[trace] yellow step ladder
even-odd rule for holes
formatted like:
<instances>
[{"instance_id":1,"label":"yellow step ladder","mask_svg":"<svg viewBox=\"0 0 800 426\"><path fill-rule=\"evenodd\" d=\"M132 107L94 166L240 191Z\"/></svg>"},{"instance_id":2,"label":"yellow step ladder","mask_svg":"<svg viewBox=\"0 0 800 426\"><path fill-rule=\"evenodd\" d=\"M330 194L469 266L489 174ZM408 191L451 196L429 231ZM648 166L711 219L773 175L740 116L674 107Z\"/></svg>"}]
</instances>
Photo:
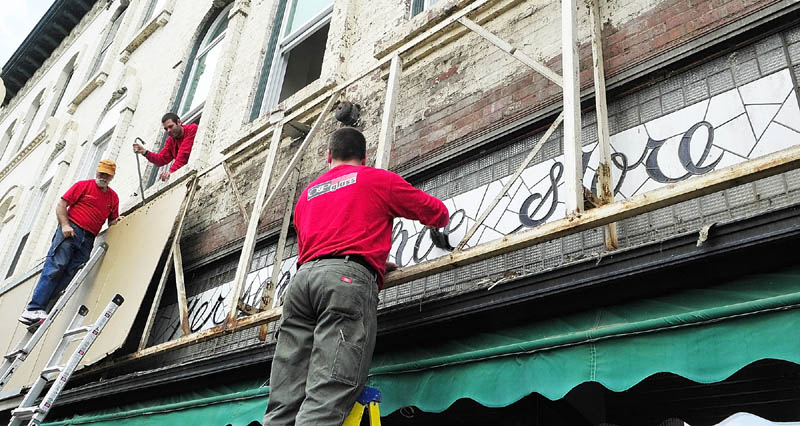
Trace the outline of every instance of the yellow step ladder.
<instances>
[{"instance_id":1,"label":"yellow step ladder","mask_svg":"<svg viewBox=\"0 0 800 426\"><path fill-rule=\"evenodd\" d=\"M380 426L381 424L380 420L379 403L381 400L381 394L379 390L373 387L365 386L356 402L354 407L343 423L343 426L360 426L364 411L368 409L370 426Z\"/></svg>"}]
</instances>

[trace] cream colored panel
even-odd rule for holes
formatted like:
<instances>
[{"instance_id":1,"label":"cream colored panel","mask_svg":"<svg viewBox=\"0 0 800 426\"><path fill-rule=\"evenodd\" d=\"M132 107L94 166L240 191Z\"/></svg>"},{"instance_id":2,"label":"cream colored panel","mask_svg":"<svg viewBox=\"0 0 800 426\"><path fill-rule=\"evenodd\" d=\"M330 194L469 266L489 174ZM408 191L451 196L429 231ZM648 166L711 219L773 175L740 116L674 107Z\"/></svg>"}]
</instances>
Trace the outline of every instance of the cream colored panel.
<instances>
[{"instance_id":1,"label":"cream colored panel","mask_svg":"<svg viewBox=\"0 0 800 426\"><path fill-rule=\"evenodd\" d=\"M98 267L89 275L85 284L80 287L29 357L6 385L6 389L12 389L31 384L46 364L78 307L84 303L89 309L87 323L94 322L116 293L121 294L125 300L84 358L81 365L88 365L99 361L122 346L127 337L158 262L162 254L187 192L187 183L180 183L125 217L120 223L112 227L104 234L109 246L108 250ZM18 316L26 302L20 302L21 295L8 304L19 303L16 309L8 307ZM15 324L17 340L25 328L11 318L6 324ZM35 280L30 280L20 287L20 292L29 294ZM4 293L0 302L6 317L5 297ZM78 344L73 342L67 353L71 353Z\"/></svg>"},{"instance_id":2,"label":"cream colored panel","mask_svg":"<svg viewBox=\"0 0 800 426\"><path fill-rule=\"evenodd\" d=\"M35 274L24 282L8 291L0 295L0 324L4 325L0 328L0 355L4 355L16 348L17 344L24 335L26 331L24 327L17 327L17 319L29 301L33 291L34 286L38 279L39 274Z\"/></svg>"}]
</instances>

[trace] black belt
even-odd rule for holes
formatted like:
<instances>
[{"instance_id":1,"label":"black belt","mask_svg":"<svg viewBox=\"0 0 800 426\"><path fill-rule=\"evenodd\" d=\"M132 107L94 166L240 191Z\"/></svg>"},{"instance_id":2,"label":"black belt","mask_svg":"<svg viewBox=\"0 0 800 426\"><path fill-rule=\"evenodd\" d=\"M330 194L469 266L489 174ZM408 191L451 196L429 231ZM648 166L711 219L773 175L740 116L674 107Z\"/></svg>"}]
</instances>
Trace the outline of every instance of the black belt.
<instances>
[{"instance_id":1,"label":"black belt","mask_svg":"<svg viewBox=\"0 0 800 426\"><path fill-rule=\"evenodd\" d=\"M373 266L369 264L363 256L356 254L350 254L346 255L326 255L320 256L312 260L333 259L342 259L346 261L350 261L358 264L367 268L372 274L376 273L376 272Z\"/></svg>"}]
</instances>

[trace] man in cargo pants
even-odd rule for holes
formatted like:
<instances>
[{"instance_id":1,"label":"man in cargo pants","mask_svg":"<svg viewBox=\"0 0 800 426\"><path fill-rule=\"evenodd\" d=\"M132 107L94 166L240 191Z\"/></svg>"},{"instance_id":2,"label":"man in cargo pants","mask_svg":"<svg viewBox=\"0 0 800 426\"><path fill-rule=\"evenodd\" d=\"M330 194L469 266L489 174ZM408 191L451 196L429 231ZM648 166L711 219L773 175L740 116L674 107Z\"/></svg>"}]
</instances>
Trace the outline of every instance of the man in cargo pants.
<instances>
[{"instance_id":1,"label":"man in cargo pants","mask_svg":"<svg viewBox=\"0 0 800 426\"><path fill-rule=\"evenodd\" d=\"M298 241L298 269L287 291L270 378L270 395L264 425L341 425L351 409L366 381L375 344L378 292L382 286L391 242L392 223L396 217L409 218L437 228L445 226L449 219L447 208L441 201L417 189L393 172L365 166L366 144L364 136L354 128L342 128L333 133L329 142L328 159L330 170L311 183L300 196L296 206L294 220Z\"/></svg>"}]
</instances>

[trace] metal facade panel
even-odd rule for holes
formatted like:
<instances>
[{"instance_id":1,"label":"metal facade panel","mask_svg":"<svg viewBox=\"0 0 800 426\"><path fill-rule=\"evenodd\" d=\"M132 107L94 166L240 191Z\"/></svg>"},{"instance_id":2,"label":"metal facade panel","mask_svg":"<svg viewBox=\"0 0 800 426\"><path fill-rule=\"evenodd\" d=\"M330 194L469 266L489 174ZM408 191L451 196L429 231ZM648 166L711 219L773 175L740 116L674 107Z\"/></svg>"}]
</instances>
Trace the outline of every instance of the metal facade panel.
<instances>
[{"instance_id":1,"label":"metal facade panel","mask_svg":"<svg viewBox=\"0 0 800 426\"><path fill-rule=\"evenodd\" d=\"M25 333L25 327L17 327L17 319L24 308L30 299L35 284L38 278L38 273L1 295L0 296L0 321L7 326L2 327L3 332L0 335L0 350L3 356L16 348L16 344L22 339ZM9 386L5 389L11 389Z\"/></svg>"}]
</instances>

